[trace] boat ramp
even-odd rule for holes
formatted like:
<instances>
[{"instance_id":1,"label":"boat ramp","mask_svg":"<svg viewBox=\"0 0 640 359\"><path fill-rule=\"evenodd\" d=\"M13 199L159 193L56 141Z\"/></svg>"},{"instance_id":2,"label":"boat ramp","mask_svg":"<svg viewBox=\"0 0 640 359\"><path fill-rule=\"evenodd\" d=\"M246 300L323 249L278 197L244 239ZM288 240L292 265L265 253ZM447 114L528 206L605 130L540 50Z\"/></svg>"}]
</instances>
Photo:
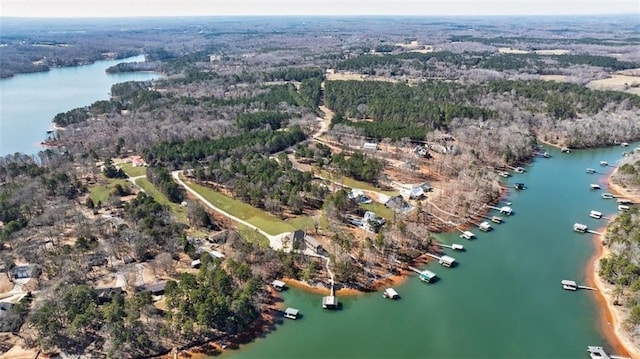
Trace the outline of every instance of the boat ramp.
<instances>
[{"instance_id":1,"label":"boat ramp","mask_svg":"<svg viewBox=\"0 0 640 359\"><path fill-rule=\"evenodd\" d=\"M566 290L575 291L578 289L597 290L597 289L592 287L579 285L574 281L570 280L562 280L561 283L562 287Z\"/></svg>"}]
</instances>

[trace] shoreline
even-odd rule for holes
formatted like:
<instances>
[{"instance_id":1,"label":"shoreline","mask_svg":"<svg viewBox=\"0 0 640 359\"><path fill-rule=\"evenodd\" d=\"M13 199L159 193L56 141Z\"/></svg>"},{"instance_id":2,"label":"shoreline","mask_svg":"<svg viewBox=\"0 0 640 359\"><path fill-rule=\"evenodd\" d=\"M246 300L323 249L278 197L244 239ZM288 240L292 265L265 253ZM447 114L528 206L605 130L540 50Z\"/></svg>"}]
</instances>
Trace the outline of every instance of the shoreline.
<instances>
[{"instance_id":1,"label":"shoreline","mask_svg":"<svg viewBox=\"0 0 640 359\"><path fill-rule=\"evenodd\" d=\"M595 296L596 301L599 307L600 325L601 330L610 343L612 344L617 355L625 355L640 358L640 347L635 343L630 335L623 329L624 314L621 308L617 307L613 303L611 294L613 285L607 283L598 275L597 271L601 259L608 257L610 250L604 244L607 226L597 229L602 234L593 236L595 251L593 255L588 262L586 270L587 281L594 284L597 289ZM640 197L631 193L624 188L612 182L612 176L616 173L617 169L607 175L605 181L611 193L630 199L636 203L640 202Z\"/></svg>"}]
</instances>

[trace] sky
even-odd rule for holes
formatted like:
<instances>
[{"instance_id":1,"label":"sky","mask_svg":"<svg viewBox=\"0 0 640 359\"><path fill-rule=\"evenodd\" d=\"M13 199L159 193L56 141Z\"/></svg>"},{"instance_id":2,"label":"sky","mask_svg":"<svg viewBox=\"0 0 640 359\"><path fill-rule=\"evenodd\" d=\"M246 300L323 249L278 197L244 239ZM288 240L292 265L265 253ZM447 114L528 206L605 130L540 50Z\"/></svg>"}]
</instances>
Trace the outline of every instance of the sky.
<instances>
[{"instance_id":1,"label":"sky","mask_svg":"<svg viewBox=\"0 0 640 359\"><path fill-rule=\"evenodd\" d=\"M148 16L217 16L258 15L457 15L461 16L478 15L595 15L618 14L637 14L640 22L640 0L475 0L280 0L61 0L0 0L0 17L125 17Z\"/></svg>"}]
</instances>

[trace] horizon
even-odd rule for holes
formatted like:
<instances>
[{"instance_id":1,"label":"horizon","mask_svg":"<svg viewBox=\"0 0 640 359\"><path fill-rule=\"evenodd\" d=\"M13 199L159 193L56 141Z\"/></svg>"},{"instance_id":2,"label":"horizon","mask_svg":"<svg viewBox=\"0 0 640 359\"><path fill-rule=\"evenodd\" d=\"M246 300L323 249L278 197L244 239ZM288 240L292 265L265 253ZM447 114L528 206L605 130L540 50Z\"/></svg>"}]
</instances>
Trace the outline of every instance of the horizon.
<instances>
[{"instance_id":1,"label":"horizon","mask_svg":"<svg viewBox=\"0 0 640 359\"><path fill-rule=\"evenodd\" d=\"M260 0L236 0L231 3L214 3L203 0L188 0L184 1L166 0L157 1L145 0L83 0L0 0L1 18L29 18L52 19L98 18L211 17L276 17L280 16L339 17L365 16L369 17L397 17L401 16L418 17L433 17L437 16L456 17L527 16L596 16L619 15L640 15L640 2L633 0L615 0L607 2L596 0L585 1L573 0L484 0L480 1L464 0L398 0L392 3L382 0L368 0L365 8L360 0L311 0L304 2L293 0L275 0L268 3Z\"/></svg>"}]
</instances>

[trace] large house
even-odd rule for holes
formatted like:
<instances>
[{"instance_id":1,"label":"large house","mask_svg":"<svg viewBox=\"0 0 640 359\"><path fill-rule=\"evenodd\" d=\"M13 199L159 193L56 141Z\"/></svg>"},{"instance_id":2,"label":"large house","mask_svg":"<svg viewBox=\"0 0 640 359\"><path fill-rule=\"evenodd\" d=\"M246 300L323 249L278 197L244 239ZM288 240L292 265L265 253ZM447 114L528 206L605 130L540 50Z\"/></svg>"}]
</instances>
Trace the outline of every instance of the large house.
<instances>
[{"instance_id":1,"label":"large house","mask_svg":"<svg viewBox=\"0 0 640 359\"><path fill-rule=\"evenodd\" d=\"M309 249L314 251L315 253L320 254L323 249L321 243L313 237L308 235L302 230L295 230L289 237L291 243L296 245L294 246L301 250Z\"/></svg>"}]
</instances>

